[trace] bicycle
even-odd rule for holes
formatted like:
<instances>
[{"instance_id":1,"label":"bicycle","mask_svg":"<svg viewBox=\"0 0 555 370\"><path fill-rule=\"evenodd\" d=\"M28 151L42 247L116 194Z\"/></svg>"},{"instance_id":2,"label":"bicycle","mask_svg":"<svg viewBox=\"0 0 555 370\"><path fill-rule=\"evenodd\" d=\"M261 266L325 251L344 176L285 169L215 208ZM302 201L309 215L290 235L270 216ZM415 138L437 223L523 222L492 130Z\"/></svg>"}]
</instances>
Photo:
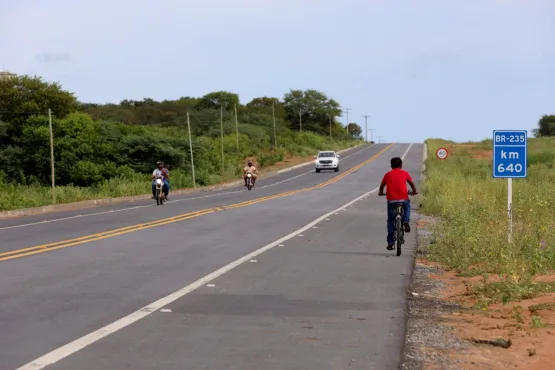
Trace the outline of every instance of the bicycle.
<instances>
[{"instance_id":1,"label":"bicycle","mask_svg":"<svg viewBox=\"0 0 555 370\"><path fill-rule=\"evenodd\" d=\"M402 245L405 242L404 237L404 229L402 221L404 214L404 208L403 201L393 201L391 204L395 206L395 218L394 239L396 247L396 255L400 257L402 249ZM409 191L408 194L410 195L414 195L412 191ZM382 195L385 196L386 194Z\"/></svg>"}]
</instances>

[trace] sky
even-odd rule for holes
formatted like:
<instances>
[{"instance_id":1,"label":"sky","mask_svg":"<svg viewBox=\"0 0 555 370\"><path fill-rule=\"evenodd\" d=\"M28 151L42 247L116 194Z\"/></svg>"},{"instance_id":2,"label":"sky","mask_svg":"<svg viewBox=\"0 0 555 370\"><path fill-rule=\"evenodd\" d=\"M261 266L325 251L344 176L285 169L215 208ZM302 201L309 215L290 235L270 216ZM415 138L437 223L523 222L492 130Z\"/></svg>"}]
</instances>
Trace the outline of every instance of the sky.
<instances>
[{"instance_id":1,"label":"sky","mask_svg":"<svg viewBox=\"0 0 555 370\"><path fill-rule=\"evenodd\" d=\"M242 104L260 96L281 97L291 89L318 89L349 109L349 121L358 123L365 129L363 115L370 115L367 128L373 130L374 141L379 135L384 142L421 142L429 137L463 141L491 138L493 129L533 129L542 115L555 113L555 0L547 0L186 0L0 0L0 68L19 74L38 75L49 81L56 81L84 102L117 103L124 99L176 99L182 96L201 96L212 91L225 90L239 94Z\"/></svg>"}]
</instances>

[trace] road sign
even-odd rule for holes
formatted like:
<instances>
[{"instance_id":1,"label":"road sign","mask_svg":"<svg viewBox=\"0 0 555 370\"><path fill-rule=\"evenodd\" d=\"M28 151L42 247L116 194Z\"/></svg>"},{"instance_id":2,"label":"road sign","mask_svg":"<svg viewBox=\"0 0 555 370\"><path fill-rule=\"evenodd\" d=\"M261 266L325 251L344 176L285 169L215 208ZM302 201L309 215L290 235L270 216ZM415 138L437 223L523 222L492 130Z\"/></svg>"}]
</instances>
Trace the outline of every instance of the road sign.
<instances>
[{"instance_id":1,"label":"road sign","mask_svg":"<svg viewBox=\"0 0 555 370\"><path fill-rule=\"evenodd\" d=\"M527 178L527 130L494 130L493 135L493 178Z\"/></svg>"},{"instance_id":2,"label":"road sign","mask_svg":"<svg viewBox=\"0 0 555 370\"><path fill-rule=\"evenodd\" d=\"M493 178L507 178L508 183L507 202L508 228L508 242L512 243L512 182L513 178L527 178L527 130L493 130Z\"/></svg>"},{"instance_id":3,"label":"road sign","mask_svg":"<svg viewBox=\"0 0 555 370\"><path fill-rule=\"evenodd\" d=\"M440 148L436 151L436 155L438 159L442 160L446 159L448 155L448 151L444 148Z\"/></svg>"}]
</instances>

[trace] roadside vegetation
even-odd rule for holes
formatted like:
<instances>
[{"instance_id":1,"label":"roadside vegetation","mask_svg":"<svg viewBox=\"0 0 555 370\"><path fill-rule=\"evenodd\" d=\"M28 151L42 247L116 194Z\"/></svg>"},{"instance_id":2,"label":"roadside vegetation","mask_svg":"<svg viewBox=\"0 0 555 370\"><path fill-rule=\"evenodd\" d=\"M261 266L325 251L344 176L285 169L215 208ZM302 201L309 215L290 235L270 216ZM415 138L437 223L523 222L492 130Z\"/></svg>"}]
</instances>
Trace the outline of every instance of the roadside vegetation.
<instances>
[{"instance_id":1,"label":"roadside vegetation","mask_svg":"<svg viewBox=\"0 0 555 370\"><path fill-rule=\"evenodd\" d=\"M437 139L427 140L428 156L423 193L422 211L436 217L437 221L433 226L433 243L426 249L429 253L427 258L455 271L461 277L484 276L479 282L469 288L484 307L495 302L508 302L532 298L555 290L554 283L535 281L537 276L555 271L555 137L548 137L549 131L545 128L543 137L529 139L528 163L528 179L513 179L513 225L512 242L508 242L507 191L507 179L492 179L491 140L475 143L459 144ZM448 149L449 157L442 161L436 158L435 153L440 146ZM539 124L543 123L547 128L547 120L545 116Z\"/></svg>"},{"instance_id":2,"label":"roadside vegetation","mask_svg":"<svg viewBox=\"0 0 555 370\"><path fill-rule=\"evenodd\" d=\"M52 109L56 195L56 203L62 203L99 198L146 194L150 193L150 175L157 160L163 160L170 170L172 190L193 187L187 119L189 113L197 186L213 185L238 178L246 158L253 158L258 167L263 169L293 157L307 157L322 149L340 150L362 143L360 126L350 122L348 131L335 119L342 114L339 103L321 92L313 90L290 90L282 98L266 97L256 98L242 105L238 95L227 91L214 92L201 97L184 97L174 100L155 101L148 98L139 101L125 100L117 104L80 103L73 93L63 90L59 84L46 82L38 77L18 76L0 80L0 211L52 204L50 148L48 109ZM222 136L224 151L223 160L221 152Z\"/></svg>"}]
</instances>

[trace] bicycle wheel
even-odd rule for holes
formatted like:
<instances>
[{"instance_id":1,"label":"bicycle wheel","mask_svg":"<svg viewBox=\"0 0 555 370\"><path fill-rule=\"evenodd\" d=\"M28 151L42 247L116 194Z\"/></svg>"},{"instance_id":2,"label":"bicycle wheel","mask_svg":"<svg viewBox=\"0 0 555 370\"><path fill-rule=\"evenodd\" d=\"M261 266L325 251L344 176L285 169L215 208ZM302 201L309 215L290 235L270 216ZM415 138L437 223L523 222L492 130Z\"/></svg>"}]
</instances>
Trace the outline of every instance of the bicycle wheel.
<instances>
[{"instance_id":1,"label":"bicycle wheel","mask_svg":"<svg viewBox=\"0 0 555 370\"><path fill-rule=\"evenodd\" d=\"M403 235L401 218L397 218L396 223L396 252L397 256L401 256L401 248L403 241Z\"/></svg>"}]
</instances>

